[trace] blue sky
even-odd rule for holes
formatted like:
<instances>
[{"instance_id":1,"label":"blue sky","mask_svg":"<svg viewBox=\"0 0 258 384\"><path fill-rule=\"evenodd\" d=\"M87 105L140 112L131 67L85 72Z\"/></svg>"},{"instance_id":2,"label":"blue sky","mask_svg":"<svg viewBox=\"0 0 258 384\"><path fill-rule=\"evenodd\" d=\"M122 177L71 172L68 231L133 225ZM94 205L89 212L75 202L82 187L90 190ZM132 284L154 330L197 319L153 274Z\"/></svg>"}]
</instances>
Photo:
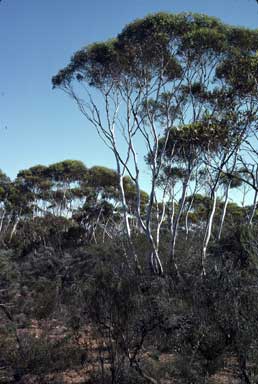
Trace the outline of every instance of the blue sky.
<instances>
[{"instance_id":1,"label":"blue sky","mask_svg":"<svg viewBox=\"0 0 258 384\"><path fill-rule=\"evenodd\" d=\"M105 40L114 36L128 23L137 18L159 11L179 12L188 11L204 13L221 18L225 23L258 28L258 6L255 0L135 0L128 1L117 0L3 0L0 4L0 50L1 54L0 73L0 168L13 179L19 170L38 164L48 164L70 158L84 161L88 167L96 164L114 167L113 155L105 148L90 125L80 114L71 100L60 91L51 89L51 77L67 64L72 54L81 47L95 41Z\"/></svg>"}]
</instances>

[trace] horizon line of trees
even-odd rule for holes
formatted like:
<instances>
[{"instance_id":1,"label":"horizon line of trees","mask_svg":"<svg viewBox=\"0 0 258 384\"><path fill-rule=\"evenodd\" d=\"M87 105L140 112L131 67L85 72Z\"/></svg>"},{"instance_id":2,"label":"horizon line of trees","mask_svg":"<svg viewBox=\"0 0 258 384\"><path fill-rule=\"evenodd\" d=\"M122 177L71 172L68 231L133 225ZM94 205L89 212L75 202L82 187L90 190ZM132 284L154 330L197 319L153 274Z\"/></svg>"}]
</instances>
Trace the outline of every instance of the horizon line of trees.
<instances>
[{"instance_id":1,"label":"horizon line of trees","mask_svg":"<svg viewBox=\"0 0 258 384\"><path fill-rule=\"evenodd\" d=\"M79 160L65 160L47 166L37 165L18 172L16 179L12 181L2 171L0 175L0 236L11 241L20 223L50 216L63 218L74 223L83 230L85 239L98 242L96 234L101 232L102 243L107 238L111 239L121 235L126 235L124 227L123 206L120 201L119 184L119 177L116 171L102 166L95 166L88 168ZM155 200L155 210L152 214L151 220L152 230L159 231L158 236L176 231L173 245L175 253L176 245L176 237L179 231L184 232L186 241L191 232L205 231L210 218L210 213L214 206L214 202L206 186L208 182L209 174L198 171L190 177L188 188L185 188L185 180L188 175L183 167L164 168L159 181L161 190L166 182L170 180L170 200ZM222 173L218 182L217 195L214 215L215 225L212 235L212 239L221 240L223 225L247 225L251 226L257 221L257 208L256 195L252 205L245 205L248 188L241 178L246 177L246 173L243 169L233 175ZM138 220L137 205L137 191L129 176L123 176L123 182L128 211L129 224L134 234L144 233ZM148 214L148 208L150 197L145 191L141 190L141 215L144 219ZM238 189L238 193L242 193L242 201L230 201L230 192L234 189Z\"/></svg>"}]
</instances>

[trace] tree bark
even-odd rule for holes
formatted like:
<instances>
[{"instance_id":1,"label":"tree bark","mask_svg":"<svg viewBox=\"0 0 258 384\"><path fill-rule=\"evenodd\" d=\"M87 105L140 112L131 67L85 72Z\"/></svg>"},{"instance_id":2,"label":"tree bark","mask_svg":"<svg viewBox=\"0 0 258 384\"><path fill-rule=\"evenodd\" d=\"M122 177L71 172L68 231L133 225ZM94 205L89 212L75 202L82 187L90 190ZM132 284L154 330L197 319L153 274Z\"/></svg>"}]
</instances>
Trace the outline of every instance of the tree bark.
<instances>
[{"instance_id":1,"label":"tree bark","mask_svg":"<svg viewBox=\"0 0 258 384\"><path fill-rule=\"evenodd\" d=\"M206 268L207 250L208 245L210 240L213 221L216 209L217 196L216 185L212 193L212 209L209 216L205 232L204 241L203 239L202 258L202 269L203 275L206 275Z\"/></svg>"},{"instance_id":2,"label":"tree bark","mask_svg":"<svg viewBox=\"0 0 258 384\"><path fill-rule=\"evenodd\" d=\"M231 180L230 180L226 188L225 198L223 206L223 209L220 220L219 230L218 234L217 239L220 240L224 223L227 209L228 204L229 200L229 192L232 182Z\"/></svg>"}]
</instances>

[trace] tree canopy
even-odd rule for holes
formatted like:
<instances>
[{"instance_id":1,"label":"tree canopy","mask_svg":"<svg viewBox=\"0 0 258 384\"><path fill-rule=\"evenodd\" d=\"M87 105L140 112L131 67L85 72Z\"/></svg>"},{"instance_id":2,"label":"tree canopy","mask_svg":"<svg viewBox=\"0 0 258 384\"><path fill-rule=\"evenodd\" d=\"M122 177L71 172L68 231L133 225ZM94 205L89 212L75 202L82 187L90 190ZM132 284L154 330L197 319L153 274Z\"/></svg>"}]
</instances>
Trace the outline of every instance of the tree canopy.
<instances>
[{"instance_id":1,"label":"tree canopy","mask_svg":"<svg viewBox=\"0 0 258 384\"><path fill-rule=\"evenodd\" d=\"M70 63L53 77L52 82L54 88L60 88L73 98L80 110L90 122L106 145L112 150L116 163L121 203L123 207L126 232L130 242L131 234L129 222L129 207L122 180L126 172L135 186L137 201L136 213L139 225L145 233L150 243L150 263L154 271L162 274L163 268L159 253L159 233L164 215L167 199L174 199L174 188L163 176L180 167L184 174L180 207L171 231L172 247L171 256L174 260L174 249L178 228L178 223L182 214L186 196L193 184L193 176L206 174L206 189L213 199L213 204L203 242L203 264L206 257L207 247L210 240L221 173L230 173L240 166L239 156L249 137L254 137L257 116L258 66L257 56L258 44L258 31L227 25L214 17L193 13L172 14L160 12L135 21L129 24L114 38L105 42L94 43L79 50L72 57ZM146 160L150 170L148 208L143 216L141 209L139 154ZM156 198L162 187L163 208L159 214L158 222L154 223L152 218L155 210ZM137 261L137 256L132 248L132 257ZM145 145L148 153L142 153ZM196 181L196 189L202 184ZM96 91L100 97L95 99Z\"/></svg>"}]
</instances>

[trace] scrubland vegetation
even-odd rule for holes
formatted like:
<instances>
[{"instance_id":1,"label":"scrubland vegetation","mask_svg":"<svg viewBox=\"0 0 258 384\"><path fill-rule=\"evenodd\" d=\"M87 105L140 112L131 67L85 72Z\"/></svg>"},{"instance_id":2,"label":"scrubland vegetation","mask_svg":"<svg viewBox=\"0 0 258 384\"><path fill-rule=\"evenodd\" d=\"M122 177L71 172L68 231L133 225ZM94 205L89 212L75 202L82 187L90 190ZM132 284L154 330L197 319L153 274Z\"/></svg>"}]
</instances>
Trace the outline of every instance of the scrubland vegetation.
<instances>
[{"instance_id":1,"label":"scrubland vegetation","mask_svg":"<svg viewBox=\"0 0 258 384\"><path fill-rule=\"evenodd\" d=\"M258 190L257 101L258 59L258 31L223 25L219 20L200 14L171 14L159 13L131 23L113 40L88 46L74 54L69 65L52 78L53 86L66 92L76 103L92 127L114 154L115 170L100 166L88 168L80 161L67 160L47 166L39 165L20 171L14 181L0 173L0 325L0 382L5 383L149 383L155 384L182 383L258 383L258 237L257 194ZM145 191L140 187L143 179L149 190Z\"/></svg>"}]
</instances>

